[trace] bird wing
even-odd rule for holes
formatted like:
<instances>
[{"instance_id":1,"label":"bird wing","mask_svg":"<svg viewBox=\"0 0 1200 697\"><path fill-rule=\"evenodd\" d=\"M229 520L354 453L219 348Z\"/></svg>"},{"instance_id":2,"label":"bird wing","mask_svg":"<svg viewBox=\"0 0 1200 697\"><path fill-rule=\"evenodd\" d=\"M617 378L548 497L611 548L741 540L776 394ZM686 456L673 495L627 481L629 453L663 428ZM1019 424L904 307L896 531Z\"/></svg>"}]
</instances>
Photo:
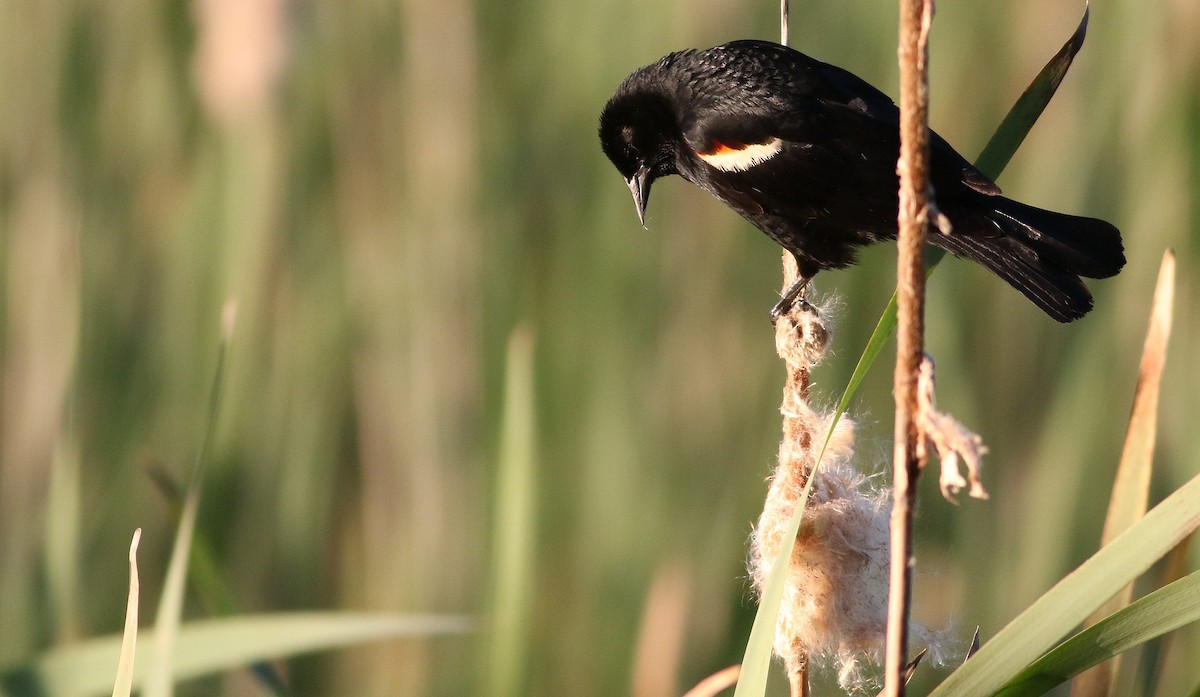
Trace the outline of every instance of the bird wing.
<instances>
[{"instance_id":1,"label":"bird wing","mask_svg":"<svg viewBox=\"0 0 1200 697\"><path fill-rule=\"evenodd\" d=\"M814 226L836 228L851 236L861 231L872 236L885 236L894 229L897 207L895 166L898 149L897 130L863 112L810 97L794 101L787 110L712 114L685 132L685 140L697 158L688 177L752 219L764 213L812 231Z\"/></svg>"},{"instance_id":2,"label":"bird wing","mask_svg":"<svg viewBox=\"0 0 1200 697\"><path fill-rule=\"evenodd\" d=\"M879 133L880 126L889 131L898 131L900 118L899 109L890 97L851 72L815 59L781 45L757 40L740 40L718 48L730 57L728 61L757 66L755 80L767 82L772 98L755 101L751 106L751 118L739 129L744 143L761 143L772 137L785 138L780 129L799 125L801 142L812 142L827 135L819 121L839 116L847 123L868 133ZM960 184L980 193L996 195L1002 192L998 186L963 157L935 132L931 132L931 154L936 188L945 189ZM728 116L745 117L734 108L717 112ZM898 157L898 136L884 136L888 142L895 142ZM717 123L718 130L725 131L730 124ZM846 118L847 114L856 114L867 118Z\"/></svg>"},{"instance_id":3,"label":"bird wing","mask_svg":"<svg viewBox=\"0 0 1200 697\"><path fill-rule=\"evenodd\" d=\"M787 109L712 114L684 134L699 163L688 177L751 218L767 213L811 229L830 227L869 239L894 236L898 203L896 166L899 150L898 111L892 104L888 110L873 96L858 103L807 96L793 99ZM934 133L931 143L931 174L936 193L945 200L965 195L996 194L1000 190ZM972 224L964 226L959 233L988 236L1000 233L992 224Z\"/></svg>"},{"instance_id":4,"label":"bird wing","mask_svg":"<svg viewBox=\"0 0 1200 697\"><path fill-rule=\"evenodd\" d=\"M822 87L819 98L826 103L839 105L865 114L898 130L900 117L899 109L889 97L859 77L841 68L814 60L817 65L814 70L819 74ZM994 182L963 157L939 135L931 129L930 136L930 151L934 171L943 174L956 171L960 183L980 193L997 196L1002 191Z\"/></svg>"}]
</instances>

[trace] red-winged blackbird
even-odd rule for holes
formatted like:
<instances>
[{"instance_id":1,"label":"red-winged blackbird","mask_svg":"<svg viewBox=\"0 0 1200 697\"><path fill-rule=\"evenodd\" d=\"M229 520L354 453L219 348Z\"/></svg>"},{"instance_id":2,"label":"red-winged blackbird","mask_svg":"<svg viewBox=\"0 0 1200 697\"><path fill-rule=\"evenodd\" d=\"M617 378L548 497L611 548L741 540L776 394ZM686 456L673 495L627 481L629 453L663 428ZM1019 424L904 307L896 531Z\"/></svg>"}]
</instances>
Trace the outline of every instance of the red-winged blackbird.
<instances>
[{"instance_id":1,"label":"red-winged blackbird","mask_svg":"<svg viewBox=\"0 0 1200 697\"><path fill-rule=\"evenodd\" d=\"M702 51L678 51L630 75L601 112L599 132L604 152L628 182L642 223L652 182L675 173L719 198L794 255L801 276L772 311L773 318L787 311L817 271L854 264L857 247L897 236L899 111L890 98L853 74L778 44L745 39ZM1125 262L1119 231L1107 222L1043 210L1000 196L1000 189L935 133L931 133L931 178L938 208L950 225L949 234L933 229L927 239L933 246L980 263L1016 288L1054 319L1064 323L1081 317L1092 308L1092 296L1079 277L1104 278L1117 274Z\"/></svg>"}]
</instances>

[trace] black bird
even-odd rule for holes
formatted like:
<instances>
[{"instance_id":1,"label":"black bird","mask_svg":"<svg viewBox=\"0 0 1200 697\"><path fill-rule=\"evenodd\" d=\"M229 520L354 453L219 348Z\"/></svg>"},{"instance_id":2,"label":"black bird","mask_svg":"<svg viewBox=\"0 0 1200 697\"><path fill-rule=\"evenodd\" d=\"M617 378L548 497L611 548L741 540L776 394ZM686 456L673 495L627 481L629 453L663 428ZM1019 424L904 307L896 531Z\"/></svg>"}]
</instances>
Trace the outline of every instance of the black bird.
<instances>
[{"instance_id":1,"label":"black bird","mask_svg":"<svg viewBox=\"0 0 1200 697\"><path fill-rule=\"evenodd\" d=\"M606 105L599 120L602 149L628 182L642 224L652 182L675 173L717 197L794 255L801 275L771 312L774 319L788 310L817 271L852 265L859 247L897 236L899 110L889 97L851 73L771 42L740 40L703 51L677 51L627 77ZM975 260L1017 289L1051 317L1063 323L1078 319L1092 308L1092 295L1079 277L1104 278L1118 274L1125 261L1119 230L1107 222L1038 209L1001 196L1001 189L935 133L931 133L931 179L944 225L931 231L928 242L954 255Z\"/></svg>"}]
</instances>

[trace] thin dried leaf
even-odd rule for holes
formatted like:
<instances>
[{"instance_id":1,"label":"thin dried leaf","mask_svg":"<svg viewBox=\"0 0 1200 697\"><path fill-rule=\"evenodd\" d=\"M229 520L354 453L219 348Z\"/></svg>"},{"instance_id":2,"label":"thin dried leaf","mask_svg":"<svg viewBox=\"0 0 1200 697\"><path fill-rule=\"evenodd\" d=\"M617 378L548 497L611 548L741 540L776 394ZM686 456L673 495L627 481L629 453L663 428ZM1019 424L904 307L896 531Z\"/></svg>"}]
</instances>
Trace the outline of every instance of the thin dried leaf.
<instances>
[{"instance_id":1,"label":"thin dried leaf","mask_svg":"<svg viewBox=\"0 0 1200 697\"><path fill-rule=\"evenodd\" d=\"M972 640L965 657L964 658L964 663L977 653L981 645L980 638L980 628L977 626L973 634Z\"/></svg>"},{"instance_id":2,"label":"thin dried leaf","mask_svg":"<svg viewBox=\"0 0 1200 697\"><path fill-rule=\"evenodd\" d=\"M906 664L903 670L903 682L907 685L915 673L917 668L926 654L928 649L922 649L915 657ZM879 693L879 697L884 697L886 691Z\"/></svg>"},{"instance_id":3,"label":"thin dried leaf","mask_svg":"<svg viewBox=\"0 0 1200 697\"><path fill-rule=\"evenodd\" d=\"M132 691L134 676L134 666L138 628L139 606L139 578L137 564L137 552L142 530L138 528L134 532L129 551L130 579L127 603L127 611L118 664L112 697L129 697Z\"/></svg>"},{"instance_id":4,"label":"thin dried leaf","mask_svg":"<svg viewBox=\"0 0 1200 697\"><path fill-rule=\"evenodd\" d=\"M1174 255L1169 249L1163 256L1153 301L1126 438L1114 485L1102 538L1102 547L1144 516L1148 505L1157 426L1157 416L1162 376L1172 324L1175 269ZM1096 667L1079 676L1073 683L1071 693L1079 697L1108 694L1111 686L1119 682L1122 659L1117 657L1105 665ZM1133 594L1133 584L1129 585L1092 614L1084 626L1090 626L1129 604Z\"/></svg>"},{"instance_id":5,"label":"thin dried leaf","mask_svg":"<svg viewBox=\"0 0 1200 697\"><path fill-rule=\"evenodd\" d=\"M741 668L740 664L735 664L713 674L704 679L682 696L684 697L713 697L736 684Z\"/></svg>"},{"instance_id":6,"label":"thin dried leaf","mask_svg":"<svg viewBox=\"0 0 1200 697\"><path fill-rule=\"evenodd\" d=\"M1171 329L1174 297L1175 262L1173 253L1169 250L1164 253L1154 297L1148 332L1145 341L1128 429L1101 543L1106 544L1142 517L1147 509L1154 449L1156 437L1158 407L1162 376Z\"/></svg>"}]
</instances>

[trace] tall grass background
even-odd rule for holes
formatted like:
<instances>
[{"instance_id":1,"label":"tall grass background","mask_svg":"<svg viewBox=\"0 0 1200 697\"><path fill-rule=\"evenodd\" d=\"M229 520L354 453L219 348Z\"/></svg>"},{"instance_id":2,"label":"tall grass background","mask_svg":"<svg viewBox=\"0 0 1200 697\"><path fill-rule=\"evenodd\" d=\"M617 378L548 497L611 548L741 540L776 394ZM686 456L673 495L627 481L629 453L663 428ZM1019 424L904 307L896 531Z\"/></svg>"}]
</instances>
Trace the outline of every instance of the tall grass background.
<instances>
[{"instance_id":1,"label":"tall grass background","mask_svg":"<svg viewBox=\"0 0 1200 697\"><path fill-rule=\"evenodd\" d=\"M621 181L599 151L594 126L602 104L625 74L671 50L778 34L774 3L377 1L17 2L0 4L0 365L0 665L20 665L45 648L122 627L130 534L141 526L142 607L156 604L176 522L168 481L182 486L201 444L225 301L240 303L197 533L234 605L217 609L193 596L186 616L319 608L479 615L480 632L464 637L394 641L298 659L285 666L296 695L441 695L486 691L500 669L512 695L672 695L739 658L754 611L743 559L778 441L779 365L767 313L780 281L778 248L714 200L676 180L658 184L643 232ZM1200 6L1187 0L1094 2L1088 39L1063 87L999 182L1008 194L1033 204L1112 220L1124 233L1129 263L1119 278L1093 283L1098 308L1082 322L1061 327L978 266L949 262L930 284L928 348L939 362L939 404L979 431L991 449L985 476L992 500L948 506L927 476L917 523L916 616L990 635L1095 549L1124 432L1159 258L1168 245L1180 256L1177 320L1162 396L1155 492L1171 491L1200 467L1197 270L1200 109ZM942 0L931 40L932 126L972 159L1020 91L1073 28L1083 7L1066 2ZM895 8L886 3L848 0L792 7L792 45L895 92ZM832 356L815 376L814 391L836 398L893 287L894 248L879 246L856 269L818 276L818 291L841 296ZM516 483L500 477L509 347L530 352L528 465ZM889 371L876 371L854 407L866 438L859 454L887 466L891 405ZM1162 654L1162 694L1180 694L1200 683L1196 635L1183 631ZM259 694L251 674L240 670L187 689L202 694ZM516 550L523 561L504 581L495 550ZM488 652L489 636L521 643ZM502 614L524 629L489 625Z\"/></svg>"}]
</instances>

